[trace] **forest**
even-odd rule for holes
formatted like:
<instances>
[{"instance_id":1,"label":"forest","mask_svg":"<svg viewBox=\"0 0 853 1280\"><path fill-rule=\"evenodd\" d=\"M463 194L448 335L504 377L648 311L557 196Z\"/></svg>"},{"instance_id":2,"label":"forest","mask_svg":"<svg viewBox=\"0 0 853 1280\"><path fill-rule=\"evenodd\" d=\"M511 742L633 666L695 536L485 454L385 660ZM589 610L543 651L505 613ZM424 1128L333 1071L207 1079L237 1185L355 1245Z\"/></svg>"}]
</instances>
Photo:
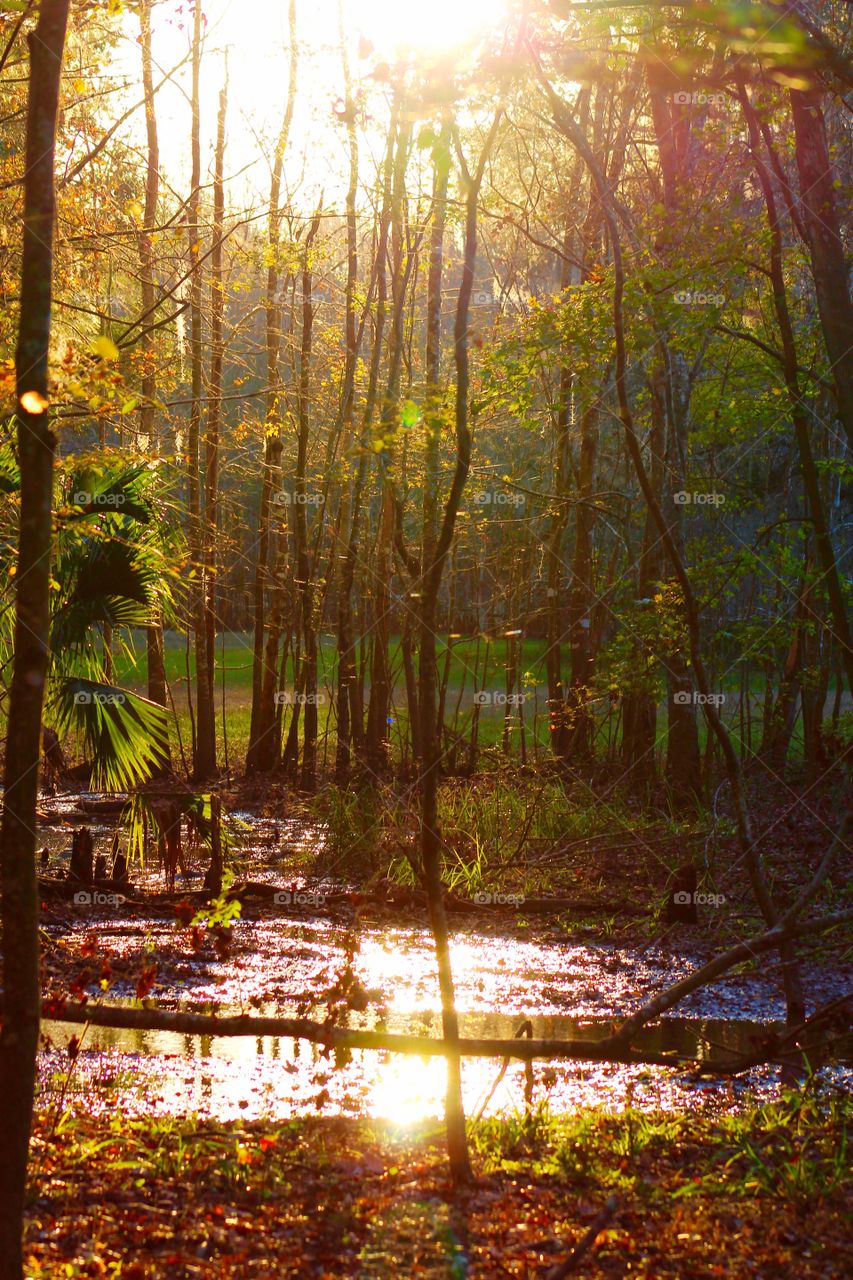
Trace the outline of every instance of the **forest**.
<instances>
[{"instance_id":1,"label":"forest","mask_svg":"<svg viewBox=\"0 0 853 1280\"><path fill-rule=\"evenodd\" d=\"M559 1280L569 1276L829 1280L853 1273L849 1155L853 1074L853 591L853 9L843 0L430 0L0 0L0 1280L328 1277Z\"/></svg>"}]
</instances>

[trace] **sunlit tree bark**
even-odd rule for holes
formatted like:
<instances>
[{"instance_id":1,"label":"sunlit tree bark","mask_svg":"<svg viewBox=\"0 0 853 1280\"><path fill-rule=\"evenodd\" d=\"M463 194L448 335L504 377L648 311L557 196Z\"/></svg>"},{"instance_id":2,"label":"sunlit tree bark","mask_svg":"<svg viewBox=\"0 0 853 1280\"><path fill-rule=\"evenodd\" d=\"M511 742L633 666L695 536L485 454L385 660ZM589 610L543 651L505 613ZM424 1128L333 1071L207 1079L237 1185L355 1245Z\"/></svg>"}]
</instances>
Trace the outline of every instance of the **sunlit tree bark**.
<instances>
[{"instance_id":1,"label":"sunlit tree bark","mask_svg":"<svg viewBox=\"0 0 853 1280\"><path fill-rule=\"evenodd\" d=\"M461 500L470 469L471 441L469 422L470 373L469 356L469 316L477 249L478 202L484 171L496 138L501 114L497 112L474 175L469 172L458 146L466 210L463 272L455 319L454 344L456 375L455 412L456 440L456 465L439 532L431 551L426 547L420 591L420 702L423 767L421 790L421 861L438 964L444 1038L452 1045L459 1036L441 869L441 846L437 810L438 778L441 756L436 709L435 671L437 604L443 573L454 535ZM448 1150L453 1180L459 1186L471 1179L461 1088L460 1057L449 1054L446 1111Z\"/></svg>"},{"instance_id":2,"label":"sunlit tree bark","mask_svg":"<svg viewBox=\"0 0 853 1280\"><path fill-rule=\"evenodd\" d=\"M853 303L850 296L849 271L840 229L836 197L836 177L830 159L820 91L795 89L790 92L794 128L800 191L799 211L807 238L819 313L832 375L837 393L839 416L847 434L849 445L853 449Z\"/></svg>"},{"instance_id":3,"label":"sunlit tree bark","mask_svg":"<svg viewBox=\"0 0 853 1280\"><path fill-rule=\"evenodd\" d=\"M391 584L395 523L394 482L392 470L400 412L400 395L406 291L408 276L404 228L406 191L405 184L412 125L405 120L401 102L396 107L396 135L390 215L391 245L391 302L389 331L387 384L380 419L381 438L377 441L382 485L382 499L374 561L373 620L371 628L372 656L366 742L366 755L371 768L378 772L386 770L390 762L389 725L392 686L389 653L391 606Z\"/></svg>"},{"instance_id":4,"label":"sunlit tree bark","mask_svg":"<svg viewBox=\"0 0 853 1280\"><path fill-rule=\"evenodd\" d=\"M282 448L281 431L281 392L279 372L282 316L279 296L281 223L281 192L284 158L290 134L297 91L298 53L295 0L288 0L290 55L287 98L272 165L268 219L268 258L265 302L266 383L267 389L264 453L253 591L253 667L251 720L246 764L247 772L268 772L277 762L276 706L277 660L279 636L276 630L265 647L267 595L270 566L271 527L274 487L279 473Z\"/></svg>"},{"instance_id":5,"label":"sunlit tree bark","mask_svg":"<svg viewBox=\"0 0 853 1280\"><path fill-rule=\"evenodd\" d=\"M356 369L361 345L355 295L358 282L358 239L357 206L359 178L359 153L355 103L344 22L343 0L339 0L339 29L345 88L344 109L348 147L349 179L346 198L347 258L345 296L345 331L346 353L341 399L341 468L343 479L334 550L338 594L337 613L337 643L338 653L336 775L339 781L345 780L350 769L353 716L351 703L356 682L352 606L352 580L348 579L349 557L349 536L353 521L353 480L351 475L354 438Z\"/></svg>"},{"instance_id":6,"label":"sunlit tree bark","mask_svg":"<svg viewBox=\"0 0 853 1280\"><path fill-rule=\"evenodd\" d=\"M190 595L194 638L196 713L193 765L193 778L198 782L212 778L217 773L215 723L211 669L213 656L208 650L206 604L206 573L204 547L201 470L201 427L204 383L200 201L201 173L200 112L200 84L203 20L200 0L195 0L193 25L191 106L192 112L191 143L192 165L190 198L188 204L187 225L190 271L191 380L192 386L187 446L189 550L193 576Z\"/></svg>"},{"instance_id":7,"label":"sunlit tree bark","mask_svg":"<svg viewBox=\"0 0 853 1280\"><path fill-rule=\"evenodd\" d=\"M55 207L54 166L56 125L62 63L69 10L68 0L42 0L36 26L29 38L30 55L20 308L16 362L16 426L21 479L21 500L15 598L15 644L8 712L2 821L0 828L0 879L2 923L3 1009L0 1043L0 1272L1 1280L20 1280L23 1276L21 1234L27 1164L35 1085L40 1011L38 914L39 904L35 856L42 713L48 664L49 615L55 439L48 414L48 358L50 345Z\"/></svg>"},{"instance_id":8,"label":"sunlit tree bark","mask_svg":"<svg viewBox=\"0 0 853 1280\"><path fill-rule=\"evenodd\" d=\"M151 35L151 16L152 0L143 0L139 11L143 90L144 94L147 148L143 226L138 237L142 310L144 316L153 318L156 302L156 280L152 237L157 221L160 180L160 153L154 89ZM140 413L140 430L147 449L154 455L160 442L155 404L157 394L156 357L157 340L156 331L147 326L142 340L143 368L140 387L142 398ZM162 706L167 706L167 691L162 620L146 628L148 699ZM163 772L170 772L171 761L168 755L163 761Z\"/></svg>"},{"instance_id":9,"label":"sunlit tree bark","mask_svg":"<svg viewBox=\"0 0 853 1280\"><path fill-rule=\"evenodd\" d=\"M211 704L214 703L214 675L217 614L216 608L219 507L219 468L222 383L225 348L223 321L224 315L223 241L225 216L224 181L225 135L228 94L227 71L226 79L220 94L215 151L213 189L213 217L210 286L210 336L211 358L204 440L205 502L204 506L203 555L205 570L205 641L208 659L207 670Z\"/></svg>"}]
</instances>

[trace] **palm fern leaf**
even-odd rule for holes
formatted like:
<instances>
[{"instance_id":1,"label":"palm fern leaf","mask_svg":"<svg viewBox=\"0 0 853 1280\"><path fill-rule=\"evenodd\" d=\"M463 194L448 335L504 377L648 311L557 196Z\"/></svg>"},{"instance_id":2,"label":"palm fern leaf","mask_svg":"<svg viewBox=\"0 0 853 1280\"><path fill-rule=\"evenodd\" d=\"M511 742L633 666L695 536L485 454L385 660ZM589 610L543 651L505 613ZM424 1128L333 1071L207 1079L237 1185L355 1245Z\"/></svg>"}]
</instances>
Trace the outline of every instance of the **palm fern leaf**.
<instances>
[{"instance_id":1,"label":"palm fern leaf","mask_svg":"<svg viewBox=\"0 0 853 1280\"><path fill-rule=\"evenodd\" d=\"M106 790L125 791L145 781L161 762L168 749L168 721L165 709L138 695L103 682L72 675L57 681L53 705L54 716L60 733L76 732L83 740L85 756L93 763L92 785Z\"/></svg>"}]
</instances>

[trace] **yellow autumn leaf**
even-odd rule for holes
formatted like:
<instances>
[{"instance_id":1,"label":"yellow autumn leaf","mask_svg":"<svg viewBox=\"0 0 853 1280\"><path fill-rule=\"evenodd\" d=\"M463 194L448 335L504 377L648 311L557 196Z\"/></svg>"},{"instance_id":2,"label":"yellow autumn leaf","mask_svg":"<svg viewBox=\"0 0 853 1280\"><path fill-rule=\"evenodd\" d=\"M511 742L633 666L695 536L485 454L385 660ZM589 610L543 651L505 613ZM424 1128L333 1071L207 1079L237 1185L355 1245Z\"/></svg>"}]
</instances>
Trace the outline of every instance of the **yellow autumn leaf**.
<instances>
[{"instance_id":1,"label":"yellow autumn leaf","mask_svg":"<svg viewBox=\"0 0 853 1280\"><path fill-rule=\"evenodd\" d=\"M101 359L110 361L118 359L119 355L119 350L115 343L109 338L105 336L99 336L93 340L90 346L90 350Z\"/></svg>"}]
</instances>

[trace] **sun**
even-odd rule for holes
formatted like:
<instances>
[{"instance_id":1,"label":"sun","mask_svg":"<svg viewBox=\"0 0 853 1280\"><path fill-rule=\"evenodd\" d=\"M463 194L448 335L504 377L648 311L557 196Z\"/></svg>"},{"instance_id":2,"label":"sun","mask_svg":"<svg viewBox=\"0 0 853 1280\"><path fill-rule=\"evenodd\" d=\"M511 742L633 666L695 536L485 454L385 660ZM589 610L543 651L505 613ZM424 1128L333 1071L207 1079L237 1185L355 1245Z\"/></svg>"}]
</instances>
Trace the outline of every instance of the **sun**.
<instances>
[{"instance_id":1,"label":"sun","mask_svg":"<svg viewBox=\"0 0 853 1280\"><path fill-rule=\"evenodd\" d=\"M470 45L497 27L506 16L505 0L421 0L420 4L412 0L343 0L346 23L357 31L381 53L388 55L424 52L434 54Z\"/></svg>"}]
</instances>

